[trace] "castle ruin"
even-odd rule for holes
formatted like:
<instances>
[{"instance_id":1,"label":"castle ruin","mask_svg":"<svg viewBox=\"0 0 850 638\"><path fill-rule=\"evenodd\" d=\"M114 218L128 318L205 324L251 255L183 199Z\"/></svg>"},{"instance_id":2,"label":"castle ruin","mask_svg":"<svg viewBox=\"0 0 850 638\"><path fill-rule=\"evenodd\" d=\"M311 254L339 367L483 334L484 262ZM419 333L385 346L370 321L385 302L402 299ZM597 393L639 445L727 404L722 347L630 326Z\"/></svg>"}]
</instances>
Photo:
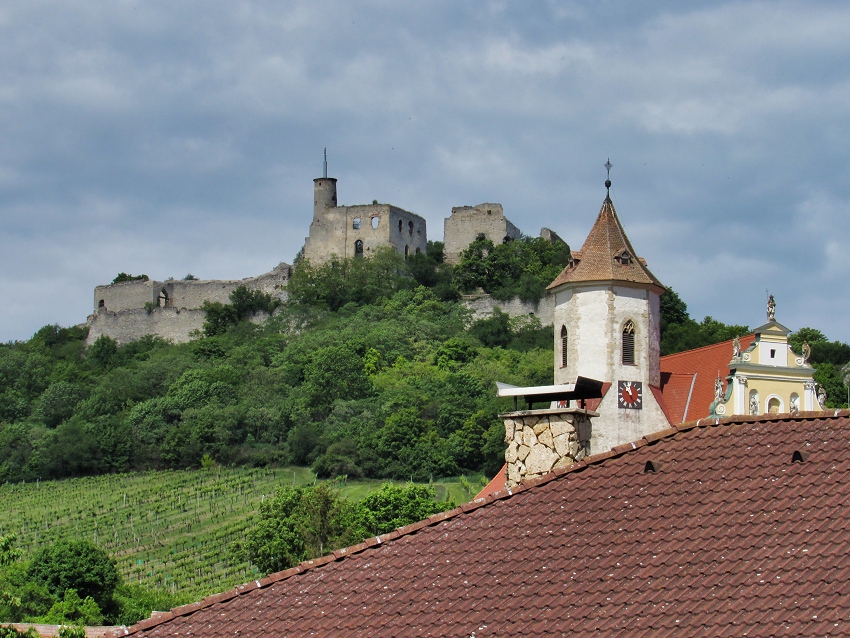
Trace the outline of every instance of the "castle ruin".
<instances>
[{"instance_id":1,"label":"castle ruin","mask_svg":"<svg viewBox=\"0 0 850 638\"><path fill-rule=\"evenodd\" d=\"M427 244L426 221L420 216L392 205L375 203L368 205L338 206L336 179L325 176L314 180L314 212L310 230L303 249L303 257L315 266L331 260L333 256L340 258L355 258L371 256L380 247L391 246L404 256L424 252Z\"/></svg>"},{"instance_id":2,"label":"castle ruin","mask_svg":"<svg viewBox=\"0 0 850 638\"><path fill-rule=\"evenodd\" d=\"M446 263L457 264L460 260L460 253L481 235L496 244L520 238L522 232L505 217L502 205L497 203L484 203L474 206L452 207L451 216L444 220L444 251Z\"/></svg>"},{"instance_id":3,"label":"castle ruin","mask_svg":"<svg viewBox=\"0 0 850 638\"><path fill-rule=\"evenodd\" d=\"M229 295L239 286L269 294L284 301L287 297L286 287L292 267L283 262L273 270L264 274L239 280L135 280L97 286L94 292L94 313L88 317L89 332L87 344L91 345L99 336L104 335L116 340L120 344L135 341L147 335L153 335L178 343L189 341L193 332L201 330L205 319L204 302L230 303Z\"/></svg>"},{"instance_id":4,"label":"castle ruin","mask_svg":"<svg viewBox=\"0 0 850 638\"><path fill-rule=\"evenodd\" d=\"M97 286L94 291L94 313L88 317L89 345L103 334L123 344L153 335L178 343L189 341L193 334L202 329L205 319L204 302L230 303L229 295L239 286L261 291L281 300L287 300L286 288L293 267L282 262L268 273L239 280L136 280ZM425 251L427 246L426 220L420 216L395 206L375 202L367 205L338 206L337 179L328 177L326 159L324 177L314 179L314 202L313 219L301 253L314 267L334 259L369 257L379 248L389 246L405 257ZM520 238L521 231L505 218L502 205L497 203L485 203L474 206L453 207L451 216L444 221L445 259L447 263L458 263L461 252L481 234L495 243ZM478 294L464 300L476 317L488 316L496 306L514 316L536 314L544 324L551 324L554 305L547 296L538 304L527 304L518 299L506 302L497 302L488 295ZM551 241L561 241L558 236L544 228L540 235Z\"/></svg>"}]
</instances>

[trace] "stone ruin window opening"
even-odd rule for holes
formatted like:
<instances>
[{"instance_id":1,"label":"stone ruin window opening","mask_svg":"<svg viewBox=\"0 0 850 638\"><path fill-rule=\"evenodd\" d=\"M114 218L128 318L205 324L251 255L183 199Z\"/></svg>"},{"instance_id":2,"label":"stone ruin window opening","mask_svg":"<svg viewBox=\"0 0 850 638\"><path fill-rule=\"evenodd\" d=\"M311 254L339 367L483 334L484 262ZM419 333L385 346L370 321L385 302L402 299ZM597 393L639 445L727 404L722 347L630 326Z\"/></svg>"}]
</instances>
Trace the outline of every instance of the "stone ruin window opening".
<instances>
[{"instance_id":1,"label":"stone ruin window opening","mask_svg":"<svg viewBox=\"0 0 850 638\"><path fill-rule=\"evenodd\" d=\"M568 332L565 326L562 325L560 333L561 343L561 368L567 367L568 361Z\"/></svg>"},{"instance_id":2,"label":"stone ruin window opening","mask_svg":"<svg viewBox=\"0 0 850 638\"><path fill-rule=\"evenodd\" d=\"M361 229L361 218L359 217L354 217L352 225L352 229L357 230Z\"/></svg>"},{"instance_id":3,"label":"stone ruin window opening","mask_svg":"<svg viewBox=\"0 0 850 638\"><path fill-rule=\"evenodd\" d=\"M409 253L409 246L407 245L405 245L404 251L404 255L405 261L408 257Z\"/></svg>"},{"instance_id":4,"label":"stone ruin window opening","mask_svg":"<svg viewBox=\"0 0 850 638\"><path fill-rule=\"evenodd\" d=\"M408 224L408 230L410 235L412 235L414 232L414 223L411 221L409 221Z\"/></svg>"},{"instance_id":5,"label":"stone ruin window opening","mask_svg":"<svg viewBox=\"0 0 850 638\"><path fill-rule=\"evenodd\" d=\"M105 301L104 299L100 299L98 303L98 308L105 308Z\"/></svg>"},{"instance_id":6,"label":"stone ruin window opening","mask_svg":"<svg viewBox=\"0 0 850 638\"><path fill-rule=\"evenodd\" d=\"M421 250L418 246L415 250L415 254L420 254L421 252Z\"/></svg>"},{"instance_id":7,"label":"stone ruin window opening","mask_svg":"<svg viewBox=\"0 0 850 638\"><path fill-rule=\"evenodd\" d=\"M622 365L635 365L635 327L632 320L628 320L623 328L622 337Z\"/></svg>"},{"instance_id":8,"label":"stone ruin window opening","mask_svg":"<svg viewBox=\"0 0 850 638\"><path fill-rule=\"evenodd\" d=\"M377 229L379 225L380 220L380 216L375 215L371 217L371 223L372 229Z\"/></svg>"},{"instance_id":9,"label":"stone ruin window opening","mask_svg":"<svg viewBox=\"0 0 850 638\"><path fill-rule=\"evenodd\" d=\"M402 233L403 231L403 222L400 218L398 221L398 229L399 233Z\"/></svg>"},{"instance_id":10,"label":"stone ruin window opening","mask_svg":"<svg viewBox=\"0 0 850 638\"><path fill-rule=\"evenodd\" d=\"M363 241L359 239L355 241L354 248L354 254L355 258L363 257L364 252Z\"/></svg>"},{"instance_id":11,"label":"stone ruin window opening","mask_svg":"<svg viewBox=\"0 0 850 638\"><path fill-rule=\"evenodd\" d=\"M164 287L160 293L158 297L157 304L160 307L171 307L171 301L167 292Z\"/></svg>"}]
</instances>

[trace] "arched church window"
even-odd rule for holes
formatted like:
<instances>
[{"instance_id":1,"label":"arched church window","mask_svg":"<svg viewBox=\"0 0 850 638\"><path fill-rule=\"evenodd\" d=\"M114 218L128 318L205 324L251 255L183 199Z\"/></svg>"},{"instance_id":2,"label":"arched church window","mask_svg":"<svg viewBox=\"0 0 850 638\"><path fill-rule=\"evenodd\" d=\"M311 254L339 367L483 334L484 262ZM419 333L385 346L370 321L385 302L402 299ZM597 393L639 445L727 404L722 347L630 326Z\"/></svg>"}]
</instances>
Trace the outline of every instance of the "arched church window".
<instances>
[{"instance_id":1,"label":"arched church window","mask_svg":"<svg viewBox=\"0 0 850 638\"><path fill-rule=\"evenodd\" d=\"M380 217L376 215L371 217L371 225L373 229L377 229L379 225L380 219Z\"/></svg>"},{"instance_id":2,"label":"arched church window","mask_svg":"<svg viewBox=\"0 0 850 638\"><path fill-rule=\"evenodd\" d=\"M361 218L359 217L355 217L352 224L352 229L357 230L361 228Z\"/></svg>"},{"instance_id":3,"label":"arched church window","mask_svg":"<svg viewBox=\"0 0 850 638\"><path fill-rule=\"evenodd\" d=\"M622 363L625 365L635 365L635 327L633 322L630 319L625 325L622 334Z\"/></svg>"},{"instance_id":4,"label":"arched church window","mask_svg":"<svg viewBox=\"0 0 850 638\"><path fill-rule=\"evenodd\" d=\"M408 225L409 234L412 235L414 231L414 224L411 220L410 222L409 220Z\"/></svg>"},{"instance_id":5,"label":"arched church window","mask_svg":"<svg viewBox=\"0 0 850 638\"><path fill-rule=\"evenodd\" d=\"M566 327L562 325L560 333L561 343L561 367L566 367L568 363L568 333Z\"/></svg>"},{"instance_id":6,"label":"arched church window","mask_svg":"<svg viewBox=\"0 0 850 638\"><path fill-rule=\"evenodd\" d=\"M362 257L363 255L363 241L359 239L355 241L354 248L355 257Z\"/></svg>"}]
</instances>

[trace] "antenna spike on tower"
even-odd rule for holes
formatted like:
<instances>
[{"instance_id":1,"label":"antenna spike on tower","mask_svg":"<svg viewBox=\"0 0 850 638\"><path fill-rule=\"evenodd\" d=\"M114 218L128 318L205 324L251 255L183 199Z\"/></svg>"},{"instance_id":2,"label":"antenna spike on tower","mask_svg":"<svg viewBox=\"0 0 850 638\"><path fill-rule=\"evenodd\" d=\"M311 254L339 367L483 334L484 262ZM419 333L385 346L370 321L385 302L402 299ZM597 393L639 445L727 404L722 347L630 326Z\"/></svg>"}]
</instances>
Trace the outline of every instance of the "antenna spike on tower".
<instances>
[{"instance_id":1,"label":"antenna spike on tower","mask_svg":"<svg viewBox=\"0 0 850 638\"><path fill-rule=\"evenodd\" d=\"M327 167L327 149L325 146L324 151L324 158L323 169L324 167L323 176L325 178L327 178L328 174Z\"/></svg>"}]
</instances>

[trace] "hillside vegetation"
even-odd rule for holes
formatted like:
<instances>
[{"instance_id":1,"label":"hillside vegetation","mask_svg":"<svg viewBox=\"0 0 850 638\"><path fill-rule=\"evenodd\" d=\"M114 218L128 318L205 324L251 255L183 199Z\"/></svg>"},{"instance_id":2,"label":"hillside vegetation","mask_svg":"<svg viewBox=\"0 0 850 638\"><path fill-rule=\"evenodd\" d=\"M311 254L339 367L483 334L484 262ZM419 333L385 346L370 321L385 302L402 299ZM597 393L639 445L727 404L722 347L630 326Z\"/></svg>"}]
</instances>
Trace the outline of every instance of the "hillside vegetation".
<instances>
[{"instance_id":1,"label":"hillside vegetation","mask_svg":"<svg viewBox=\"0 0 850 638\"><path fill-rule=\"evenodd\" d=\"M114 558L125 585L138 585L175 595L175 600L189 602L266 574L251 564L240 546L255 521L259 507L282 487L300 487L313 484L315 477L307 468L218 468L206 470L148 472L7 485L0 489L0 536L15 535L24 560L29 560L43 548L60 541L89 540ZM481 486L478 475L467 480L457 478L433 484L437 500L460 503L470 500ZM355 503L380 487L380 481L350 480L336 484L342 497Z\"/></svg>"}]
</instances>

